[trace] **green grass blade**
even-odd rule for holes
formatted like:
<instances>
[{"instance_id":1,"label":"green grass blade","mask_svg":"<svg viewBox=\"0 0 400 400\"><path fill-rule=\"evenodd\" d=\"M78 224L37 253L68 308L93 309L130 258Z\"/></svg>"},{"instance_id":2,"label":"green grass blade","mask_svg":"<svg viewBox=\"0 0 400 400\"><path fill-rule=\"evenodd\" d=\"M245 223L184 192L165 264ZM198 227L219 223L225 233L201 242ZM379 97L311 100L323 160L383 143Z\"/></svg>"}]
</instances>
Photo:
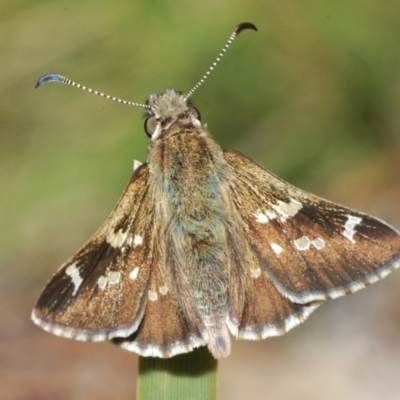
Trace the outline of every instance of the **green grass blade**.
<instances>
[{"instance_id":1,"label":"green grass blade","mask_svg":"<svg viewBox=\"0 0 400 400\"><path fill-rule=\"evenodd\" d=\"M137 389L137 400L174 400L178 399L193 400L217 400L217 361L211 355L206 347L201 347L189 353L176 356L168 359L164 359L149 357L139 357L139 373Z\"/></svg>"}]
</instances>

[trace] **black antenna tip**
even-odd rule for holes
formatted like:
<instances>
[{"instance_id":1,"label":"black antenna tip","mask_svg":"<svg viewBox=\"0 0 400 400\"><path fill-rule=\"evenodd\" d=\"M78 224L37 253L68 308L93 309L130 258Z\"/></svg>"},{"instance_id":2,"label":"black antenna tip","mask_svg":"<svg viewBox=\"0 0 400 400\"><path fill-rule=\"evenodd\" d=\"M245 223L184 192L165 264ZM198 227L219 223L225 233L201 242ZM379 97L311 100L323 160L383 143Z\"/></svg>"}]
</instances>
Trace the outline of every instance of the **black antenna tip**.
<instances>
[{"instance_id":1,"label":"black antenna tip","mask_svg":"<svg viewBox=\"0 0 400 400\"><path fill-rule=\"evenodd\" d=\"M61 78L58 74L52 73L41 76L35 84L35 89L47 82L61 82Z\"/></svg>"},{"instance_id":2,"label":"black antenna tip","mask_svg":"<svg viewBox=\"0 0 400 400\"><path fill-rule=\"evenodd\" d=\"M242 31L246 29L251 29L255 31L258 31L257 27L253 24L248 22L247 22L237 25L237 27L235 29L236 36L237 35Z\"/></svg>"}]
</instances>

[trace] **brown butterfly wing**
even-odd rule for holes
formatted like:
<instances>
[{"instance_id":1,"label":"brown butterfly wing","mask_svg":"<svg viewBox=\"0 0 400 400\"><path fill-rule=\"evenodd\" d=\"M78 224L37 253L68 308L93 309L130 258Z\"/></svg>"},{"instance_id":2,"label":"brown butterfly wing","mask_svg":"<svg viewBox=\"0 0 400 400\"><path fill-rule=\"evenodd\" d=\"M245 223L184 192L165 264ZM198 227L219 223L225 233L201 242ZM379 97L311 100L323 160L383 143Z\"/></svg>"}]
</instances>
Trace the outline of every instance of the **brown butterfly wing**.
<instances>
[{"instance_id":1,"label":"brown butterfly wing","mask_svg":"<svg viewBox=\"0 0 400 400\"><path fill-rule=\"evenodd\" d=\"M232 197L244 228L245 235L259 264L281 294L295 303L305 304L353 293L385 276L400 265L400 237L397 231L380 220L327 201L300 190L278 178L251 160L236 152L228 150L223 154L230 167L234 180L230 182Z\"/></svg>"},{"instance_id":2,"label":"brown butterfly wing","mask_svg":"<svg viewBox=\"0 0 400 400\"><path fill-rule=\"evenodd\" d=\"M195 310L191 308L191 300L187 301L184 308L181 302L185 298L185 294L180 292L177 285L173 285L171 279L165 279L165 270L162 277L159 269L152 271L150 278L149 287L148 298L143 318L137 330L131 335L127 337L115 338L113 342L126 350L132 351L144 356L168 358L181 353L187 353L195 348L206 344L208 342L204 338L204 329L200 320ZM169 268L170 273L174 268Z\"/></svg>"},{"instance_id":3,"label":"brown butterfly wing","mask_svg":"<svg viewBox=\"0 0 400 400\"><path fill-rule=\"evenodd\" d=\"M273 281L269 278L262 265L252 253L250 241L246 240L241 255L237 254L231 258L231 282L229 290L229 308L228 325L231 332L235 337L242 339L257 340L269 337L282 335L302 322L319 306L319 302L308 304L297 304L282 295L276 288ZM243 259L247 268L242 271Z\"/></svg>"},{"instance_id":4,"label":"brown butterfly wing","mask_svg":"<svg viewBox=\"0 0 400 400\"><path fill-rule=\"evenodd\" d=\"M137 329L143 315L146 302L146 291L152 260L148 248L152 243L151 227L146 226L146 222L151 221L151 210L147 201L147 181L149 172L146 165L142 165L134 173L116 207L105 223L87 243L59 269L46 286L33 310L32 320L44 329L57 335L82 340L106 340L118 335L126 335ZM133 236L128 236L128 231L132 231L132 225L134 229ZM133 273L135 266L139 266L137 272ZM134 280L131 274L136 275Z\"/></svg>"}]
</instances>

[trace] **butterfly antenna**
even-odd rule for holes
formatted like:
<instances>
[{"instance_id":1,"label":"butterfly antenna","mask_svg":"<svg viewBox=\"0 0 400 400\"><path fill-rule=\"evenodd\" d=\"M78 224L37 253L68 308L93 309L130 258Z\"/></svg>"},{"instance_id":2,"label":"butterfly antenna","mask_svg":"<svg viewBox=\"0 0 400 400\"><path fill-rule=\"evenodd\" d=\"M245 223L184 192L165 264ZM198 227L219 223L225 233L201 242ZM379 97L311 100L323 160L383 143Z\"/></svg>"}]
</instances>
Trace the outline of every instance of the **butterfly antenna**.
<instances>
[{"instance_id":1,"label":"butterfly antenna","mask_svg":"<svg viewBox=\"0 0 400 400\"><path fill-rule=\"evenodd\" d=\"M39 78L35 86L36 89L43 84L49 82L56 82L64 84L73 86L88 92L116 102L131 106L140 107L148 109L150 108L148 105L139 103L132 102L120 99L97 91L82 85L71 80L64 76L57 74L51 73L43 76Z\"/></svg>"},{"instance_id":2,"label":"butterfly antenna","mask_svg":"<svg viewBox=\"0 0 400 400\"><path fill-rule=\"evenodd\" d=\"M251 23L245 22L237 25L233 32L230 36L227 42L221 51L218 56L206 72L196 85L191 89L185 97L185 101L199 88L208 77L225 54L227 50L233 42L242 31L247 29L251 29L255 31L258 31L257 27Z\"/></svg>"}]
</instances>

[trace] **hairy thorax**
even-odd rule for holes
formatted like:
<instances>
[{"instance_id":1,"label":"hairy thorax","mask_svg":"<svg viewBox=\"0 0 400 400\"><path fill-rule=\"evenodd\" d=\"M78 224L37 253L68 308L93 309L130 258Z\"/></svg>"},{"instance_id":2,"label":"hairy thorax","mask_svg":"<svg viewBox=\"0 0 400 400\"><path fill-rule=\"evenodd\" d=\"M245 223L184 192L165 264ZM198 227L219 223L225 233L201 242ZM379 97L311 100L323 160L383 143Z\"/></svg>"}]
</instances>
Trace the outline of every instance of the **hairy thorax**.
<instances>
[{"instance_id":1,"label":"hairy thorax","mask_svg":"<svg viewBox=\"0 0 400 400\"><path fill-rule=\"evenodd\" d=\"M223 182L226 181L226 163L223 158L221 148L210 140L208 133L202 128L186 127L178 126L174 129L170 129L168 136L154 142L150 146L148 161L154 194L159 197L156 201L164 217L172 224L170 228L177 234L181 231L200 242L213 238L220 225L225 225L227 206L227 198ZM218 239L223 240L223 236Z\"/></svg>"}]
</instances>

